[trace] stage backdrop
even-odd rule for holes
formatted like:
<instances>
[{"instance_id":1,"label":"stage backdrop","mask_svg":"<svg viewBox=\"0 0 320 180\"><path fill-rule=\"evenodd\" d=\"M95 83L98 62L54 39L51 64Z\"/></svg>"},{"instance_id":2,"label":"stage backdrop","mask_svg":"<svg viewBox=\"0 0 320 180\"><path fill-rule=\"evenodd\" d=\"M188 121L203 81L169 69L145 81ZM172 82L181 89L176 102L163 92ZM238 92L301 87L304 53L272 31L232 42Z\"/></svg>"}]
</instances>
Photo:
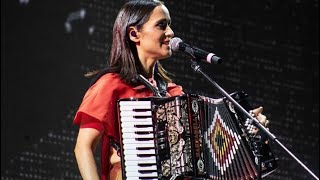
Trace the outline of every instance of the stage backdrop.
<instances>
[{"instance_id":1,"label":"stage backdrop","mask_svg":"<svg viewBox=\"0 0 320 180\"><path fill-rule=\"evenodd\" d=\"M102 67L106 64L109 54L112 35L112 27L117 13L124 1L88 0L72 1L54 0L3 0L1 4L1 143L1 180L32 179L81 179L73 152L78 130L71 122L91 79L83 77L87 71ZM195 1L187 0L169 1L164 1L170 11L172 20L172 27L176 35L188 43L214 53L223 58L222 64L216 65L200 64L205 72L229 93L240 90L245 91L249 96L249 101L254 107L263 106L265 114L270 121L270 129L282 143L318 176L319 170L319 49L318 1L298 0L294 1L290 0L279 1L273 0L255 1L207 0ZM188 57L179 53L175 53L171 58L161 61L167 70L174 74L175 82L182 85L186 93L193 93L217 98L221 97L218 91L191 69ZM276 144L271 143L272 148L279 159L279 169L266 178L272 180L284 180L311 179L305 170Z\"/></svg>"}]
</instances>

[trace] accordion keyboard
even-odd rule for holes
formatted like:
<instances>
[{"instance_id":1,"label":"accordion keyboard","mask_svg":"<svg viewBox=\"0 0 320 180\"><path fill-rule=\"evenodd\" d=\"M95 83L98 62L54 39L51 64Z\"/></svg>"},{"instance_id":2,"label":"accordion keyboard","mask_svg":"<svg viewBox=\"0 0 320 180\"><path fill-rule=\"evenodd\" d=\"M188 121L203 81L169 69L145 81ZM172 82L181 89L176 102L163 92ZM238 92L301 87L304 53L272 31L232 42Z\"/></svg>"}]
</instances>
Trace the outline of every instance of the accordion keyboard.
<instances>
[{"instance_id":1,"label":"accordion keyboard","mask_svg":"<svg viewBox=\"0 0 320 180\"><path fill-rule=\"evenodd\" d=\"M124 176L129 177L133 180L136 179L158 179L156 155L153 128L151 106L151 101L124 101L120 103L120 115L122 120L120 125L122 130L122 140L123 148L122 146L123 157L122 161L125 173Z\"/></svg>"}]
</instances>

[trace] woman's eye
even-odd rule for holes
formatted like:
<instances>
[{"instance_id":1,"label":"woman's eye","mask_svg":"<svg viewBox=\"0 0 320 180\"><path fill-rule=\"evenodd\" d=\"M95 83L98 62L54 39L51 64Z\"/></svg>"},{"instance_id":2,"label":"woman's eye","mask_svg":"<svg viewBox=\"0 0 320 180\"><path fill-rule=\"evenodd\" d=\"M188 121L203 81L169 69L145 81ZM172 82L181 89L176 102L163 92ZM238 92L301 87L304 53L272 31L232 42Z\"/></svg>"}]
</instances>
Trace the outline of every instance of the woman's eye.
<instances>
[{"instance_id":1,"label":"woman's eye","mask_svg":"<svg viewBox=\"0 0 320 180\"><path fill-rule=\"evenodd\" d=\"M168 22L161 22L157 25L161 28L159 29L165 30L168 24L166 23Z\"/></svg>"}]
</instances>

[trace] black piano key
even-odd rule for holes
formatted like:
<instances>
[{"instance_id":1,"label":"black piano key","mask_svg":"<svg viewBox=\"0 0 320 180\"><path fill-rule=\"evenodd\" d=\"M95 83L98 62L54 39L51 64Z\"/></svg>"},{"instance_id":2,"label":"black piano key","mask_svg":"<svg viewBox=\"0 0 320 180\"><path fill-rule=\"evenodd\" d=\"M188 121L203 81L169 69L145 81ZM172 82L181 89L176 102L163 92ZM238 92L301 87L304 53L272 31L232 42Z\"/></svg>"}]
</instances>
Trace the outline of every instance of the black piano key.
<instances>
[{"instance_id":1,"label":"black piano key","mask_svg":"<svg viewBox=\"0 0 320 180\"><path fill-rule=\"evenodd\" d=\"M142 135L154 133L151 131L136 131L133 133L137 134Z\"/></svg>"},{"instance_id":2,"label":"black piano key","mask_svg":"<svg viewBox=\"0 0 320 180\"><path fill-rule=\"evenodd\" d=\"M152 118L152 116L147 116L149 115L145 116L131 116L136 119L141 119Z\"/></svg>"},{"instance_id":3,"label":"black piano key","mask_svg":"<svg viewBox=\"0 0 320 180\"><path fill-rule=\"evenodd\" d=\"M132 111L137 112L146 112L151 110L149 109L132 109Z\"/></svg>"},{"instance_id":4,"label":"black piano key","mask_svg":"<svg viewBox=\"0 0 320 180\"><path fill-rule=\"evenodd\" d=\"M145 167L157 165L156 163L138 163L138 166L143 167Z\"/></svg>"},{"instance_id":5,"label":"black piano key","mask_svg":"<svg viewBox=\"0 0 320 180\"><path fill-rule=\"evenodd\" d=\"M159 172L156 170L138 170L138 172L142 174L146 174L154 172Z\"/></svg>"},{"instance_id":6,"label":"black piano key","mask_svg":"<svg viewBox=\"0 0 320 180\"><path fill-rule=\"evenodd\" d=\"M137 147L136 150L148 150L155 149L155 147Z\"/></svg>"},{"instance_id":7,"label":"black piano key","mask_svg":"<svg viewBox=\"0 0 320 180\"><path fill-rule=\"evenodd\" d=\"M137 154L137 157L148 157L155 156L155 154Z\"/></svg>"},{"instance_id":8,"label":"black piano key","mask_svg":"<svg viewBox=\"0 0 320 180\"><path fill-rule=\"evenodd\" d=\"M135 128L141 128L154 127L152 125L134 125ZM152 131L152 133L153 133L153 132Z\"/></svg>"},{"instance_id":9,"label":"black piano key","mask_svg":"<svg viewBox=\"0 0 320 180\"><path fill-rule=\"evenodd\" d=\"M149 141L154 139L152 138L135 138L135 140L140 141Z\"/></svg>"},{"instance_id":10,"label":"black piano key","mask_svg":"<svg viewBox=\"0 0 320 180\"><path fill-rule=\"evenodd\" d=\"M150 176L146 177L139 177L140 180L149 180L156 179L156 180L159 178L156 176Z\"/></svg>"}]
</instances>

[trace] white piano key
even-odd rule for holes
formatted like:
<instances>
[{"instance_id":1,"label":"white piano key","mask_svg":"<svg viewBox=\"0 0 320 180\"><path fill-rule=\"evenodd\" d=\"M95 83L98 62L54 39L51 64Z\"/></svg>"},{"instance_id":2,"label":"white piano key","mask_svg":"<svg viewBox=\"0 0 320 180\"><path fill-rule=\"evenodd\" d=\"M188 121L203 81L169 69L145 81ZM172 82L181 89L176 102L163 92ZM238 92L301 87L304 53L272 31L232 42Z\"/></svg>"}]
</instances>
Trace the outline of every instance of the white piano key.
<instances>
[{"instance_id":1,"label":"white piano key","mask_svg":"<svg viewBox=\"0 0 320 180\"><path fill-rule=\"evenodd\" d=\"M151 118L149 122L149 120L141 121L135 122L137 121L122 122L121 124L122 128L128 127L132 127L134 128L135 126L144 125L153 125L152 120L151 122Z\"/></svg>"},{"instance_id":2,"label":"white piano key","mask_svg":"<svg viewBox=\"0 0 320 180\"><path fill-rule=\"evenodd\" d=\"M153 166L126 166L125 169L126 172L133 172L137 171L136 172L140 170L157 170L157 166L155 165L151 165Z\"/></svg>"},{"instance_id":3,"label":"white piano key","mask_svg":"<svg viewBox=\"0 0 320 180\"><path fill-rule=\"evenodd\" d=\"M152 138L153 140L154 136L154 135L150 133L151 134L143 134L129 133L123 133L122 136L122 138L126 139L127 138Z\"/></svg>"},{"instance_id":4,"label":"white piano key","mask_svg":"<svg viewBox=\"0 0 320 180\"><path fill-rule=\"evenodd\" d=\"M158 175L158 173L156 172L145 173L133 172L126 172L126 176L129 177L157 177Z\"/></svg>"},{"instance_id":5,"label":"white piano key","mask_svg":"<svg viewBox=\"0 0 320 180\"><path fill-rule=\"evenodd\" d=\"M156 164L156 161L152 160L135 160L133 161L126 161L124 162L125 166L139 166L141 163L142 165L149 164Z\"/></svg>"},{"instance_id":6,"label":"white piano key","mask_svg":"<svg viewBox=\"0 0 320 180\"><path fill-rule=\"evenodd\" d=\"M134 180L142 180L138 177L127 177L127 179Z\"/></svg>"},{"instance_id":7,"label":"white piano key","mask_svg":"<svg viewBox=\"0 0 320 180\"><path fill-rule=\"evenodd\" d=\"M128 180L142 180L138 177L127 177ZM148 177L148 180L158 180L158 178L156 177Z\"/></svg>"},{"instance_id":8,"label":"white piano key","mask_svg":"<svg viewBox=\"0 0 320 180\"><path fill-rule=\"evenodd\" d=\"M128 111L141 110L150 109L151 111L151 106L149 105L142 105L140 106L120 106L120 111Z\"/></svg>"},{"instance_id":9,"label":"white piano key","mask_svg":"<svg viewBox=\"0 0 320 180\"><path fill-rule=\"evenodd\" d=\"M145 154L155 154L155 149L145 150L140 150L128 149L123 151L124 155L130 155Z\"/></svg>"},{"instance_id":10,"label":"white piano key","mask_svg":"<svg viewBox=\"0 0 320 180\"><path fill-rule=\"evenodd\" d=\"M137 144L131 143L133 144L125 144L123 145L123 149L129 149L144 148L153 148L155 147L154 143L145 144L147 143L140 144Z\"/></svg>"},{"instance_id":11,"label":"white piano key","mask_svg":"<svg viewBox=\"0 0 320 180\"><path fill-rule=\"evenodd\" d=\"M152 118L151 117L143 118L137 118L131 117L127 116L129 117L121 117L121 122L125 122L123 123L130 122L152 122Z\"/></svg>"},{"instance_id":12,"label":"white piano key","mask_svg":"<svg viewBox=\"0 0 320 180\"><path fill-rule=\"evenodd\" d=\"M124 155L124 160L127 161L136 161L141 160L139 161L151 160L156 161L156 157L154 156L140 157L139 157L136 155Z\"/></svg>"},{"instance_id":13,"label":"white piano key","mask_svg":"<svg viewBox=\"0 0 320 180\"><path fill-rule=\"evenodd\" d=\"M151 101L120 101L119 103L120 107L123 106L147 106L151 107Z\"/></svg>"},{"instance_id":14,"label":"white piano key","mask_svg":"<svg viewBox=\"0 0 320 180\"><path fill-rule=\"evenodd\" d=\"M121 117L125 117L127 116L131 117L136 116L151 116L152 114L152 112L150 111L139 112L131 111L121 111L120 114Z\"/></svg>"},{"instance_id":15,"label":"white piano key","mask_svg":"<svg viewBox=\"0 0 320 180\"><path fill-rule=\"evenodd\" d=\"M126 127L121 129L122 133L128 133L143 132L152 132L149 134L153 134L153 127L147 127L139 128L141 127L137 128L128 128Z\"/></svg>"},{"instance_id":16,"label":"white piano key","mask_svg":"<svg viewBox=\"0 0 320 180\"><path fill-rule=\"evenodd\" d=\"M134 138L130 138L132 139L123 139L123 144L154 144L154 140L142 140L144 141L141 140L139 141Z\"/></svg>"}]
</instances>

